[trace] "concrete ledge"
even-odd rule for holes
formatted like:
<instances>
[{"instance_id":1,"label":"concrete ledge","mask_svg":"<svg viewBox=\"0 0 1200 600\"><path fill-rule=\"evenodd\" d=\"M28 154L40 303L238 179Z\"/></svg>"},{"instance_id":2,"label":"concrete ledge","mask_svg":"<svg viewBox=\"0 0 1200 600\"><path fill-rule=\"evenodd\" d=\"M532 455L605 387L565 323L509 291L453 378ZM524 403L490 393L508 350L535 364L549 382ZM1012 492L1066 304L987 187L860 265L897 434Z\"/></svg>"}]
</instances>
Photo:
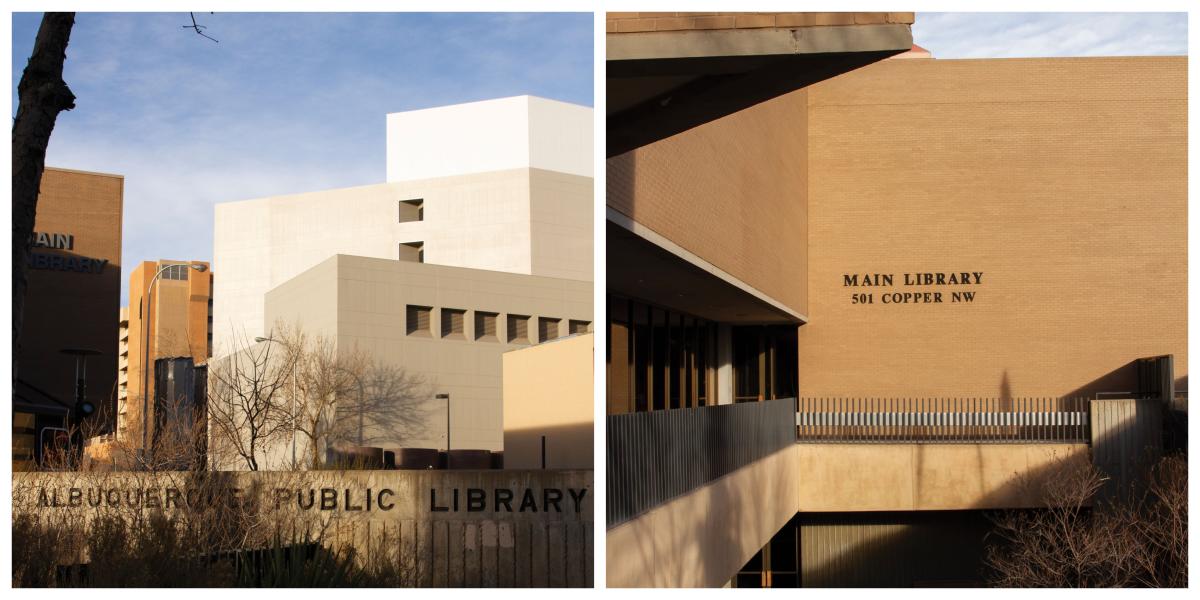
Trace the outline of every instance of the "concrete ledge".
<instances>
[{"instance_id":1,"label":"concrete ledge","mask_svg":"<svg viewBox=\"0 0 1200 600\"><path fill-rule=\"evenodd\" d=\"M987 509L1032 507L1039 504L1037 483L1056 472L1062 461L1089 461L1088 444L797 444L796 479L802 483L798 491L797 512L899 511Z\"/></svg>"},{"instance_id":2,"label":"concrete ledge","mask_svg":"<svg viewBox=\"0 0 1200 600\"><path fill-rule=\"evenodd\" d=\"M897 50L908 50L912 43L911 26L904 24L881 24L826 27L809 27L733 30L698 30L651 32L632 34L618 33L606 35L607 61L613 61L756 56Z\"/></svg>"}]
</instances>

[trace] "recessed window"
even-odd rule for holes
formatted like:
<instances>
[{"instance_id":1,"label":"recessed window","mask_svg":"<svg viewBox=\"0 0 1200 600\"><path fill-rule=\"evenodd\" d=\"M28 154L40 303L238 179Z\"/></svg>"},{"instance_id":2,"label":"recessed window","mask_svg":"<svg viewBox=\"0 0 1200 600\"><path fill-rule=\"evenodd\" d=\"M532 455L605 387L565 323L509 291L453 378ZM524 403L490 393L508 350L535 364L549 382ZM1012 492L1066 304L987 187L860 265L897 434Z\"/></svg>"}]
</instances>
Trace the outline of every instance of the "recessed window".
<instances>
[{"instance_id":1,"label":"recessed window","mask_svg":"<svg viewBox=\"0 0 1200 600\"><path fill-rule=\"evenodd\" d=\"M399 223L423 221L423 199L413 199L411 200L403 200L399 202Z\"/></svg>"},{"instance_id":2,"label":"recessed window","mask_svg":"<svg viewBox=\"0 0 1200 600\"><path fill-rule=\"evenodd\" d=\"M406 312L407 334L429 336L431 335L431 321L432 307L423 306L407 305Z\"/></svg>"},{"instance_id":3,"label":"recessed window","mask_svg":"<svg viewBox=\"0 0 1200 600\"><path fill-rule=\"evenodd\" d=\"M188 280L189 265L185 264L166 265L160 277L161 279L174 280Z\"/></svg>"},{"instance_id":4,"label":"recessed window","mask_svg":"<svg viewBox=\"0 0 1200 600\"><path fill-rule=\"evenodd\" d=\"M590 321L574 320L569 321L568 335L574 335L587 333L590 325Z\"/></svg>"},{"instance_id":5,"label":"recessed window","mask_svg":"<svg viewBox=\"0 0 1200 600\"><path fill-rule=\"evenodd\" d=\"M498 313L475 311L474 324L474 339L478 341L498 341L498 333L497 329Z\"/></svg>"},{"instance_id":6,"label":"recessed window","mask_svg":"<svg viewBox=\"0 0 1200 600\"><path fill-rule=\"evenodd\" d=\"M399 243L399 260L409 262L413 262L424 263L424 241Z\"/></svg>"},{"instance_id":7,"label":"recessed window","mask_svg":"<svg viewBox=\"0 0 1200 600\"><path fill-rule=\"evenodd\" d=\"M543 317L539 317L538 322L538 326L539 342L545 342L559 338L559 329L560 319Z\"/></svg>"},{"instance_id":8,"label":"recessed window","mask_svg":"<svg viewBox=\"0 0 1200 600\"><path fill-rule=\"evenodd\" d=\"M514 344L529 344L529 316L511 314L507 316L507 342Z\"/></svg>"},{"instance_id":9,"label":"recessed window","mask_svg":"<svg viewBox=\"0 0 1200 600\"><path fill-rule=\"evenodd\" d=\"M465 339L465 320L466 310L443 308L441 314L441 334L443 338Z\"/></svg>"}]
</instances>

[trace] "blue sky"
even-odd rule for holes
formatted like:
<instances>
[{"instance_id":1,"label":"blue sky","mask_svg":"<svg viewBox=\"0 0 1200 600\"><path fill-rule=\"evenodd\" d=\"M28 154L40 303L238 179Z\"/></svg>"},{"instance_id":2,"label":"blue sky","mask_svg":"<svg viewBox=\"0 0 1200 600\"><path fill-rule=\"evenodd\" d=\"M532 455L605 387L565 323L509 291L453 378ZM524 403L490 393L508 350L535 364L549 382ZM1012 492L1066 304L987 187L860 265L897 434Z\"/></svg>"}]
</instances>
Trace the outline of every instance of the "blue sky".
<instances>
[{"instance_id":1,"label":"blue sky","mask_svg":"<svg viewBox=\"0 0 1200 600\"><path fill-rule=\"evenodd\" d=\"M220 43L213 43L179 26L191 23L187 13L79 14L68 51L65 78L78 97L76 110L61 114L48 151L47 165L125 175L124 266L155 258L211 260L213 205L218 202L376 183L384 181L385 113L521 94L532 94L591 106L593 97L592 14L304 14L200 13L197 18ZM1187 14L917 13L913 38L939 58L1187 54ZM13 14L12 78L14 115L16 108L15 88L32 46L40 14ZM127 302L127 281L123 282L122 303Z\"/></svg>"},{"instance_id":2,"label":"blue sky","mask_svg":"<svg viewBox=\"0 0 1200 600\"><path fill-rule=\"evenodd\" d=\"M930 50L934 58L998 58L1023 57L1187 55L1187 13L917 13L913 29L914 42Z\"/></svg>"},{"instance_id":3,"label":"blue sky","mask_svg":"<svg viewBox=\"0 0 1200 600\"><path fill-rule=\"evenodd\" d=\"M128 271L137 262L159 258L211 260L213 205L218 202L384 182L385 173L385 117L386 113L514 95L529 94L591 106L593 102L593 23L591 14L297 14L199 13L196 17L218 44L179 27L191 21L187 13L79 14L71 37L64 77L77 97L76 108L59 116L47 155L46 165L125 175L122 304L128 301ZM41 14L13 14L12 86L14 115L17 104L15 89L31 49Z\"/></svg>"}]
</instances>

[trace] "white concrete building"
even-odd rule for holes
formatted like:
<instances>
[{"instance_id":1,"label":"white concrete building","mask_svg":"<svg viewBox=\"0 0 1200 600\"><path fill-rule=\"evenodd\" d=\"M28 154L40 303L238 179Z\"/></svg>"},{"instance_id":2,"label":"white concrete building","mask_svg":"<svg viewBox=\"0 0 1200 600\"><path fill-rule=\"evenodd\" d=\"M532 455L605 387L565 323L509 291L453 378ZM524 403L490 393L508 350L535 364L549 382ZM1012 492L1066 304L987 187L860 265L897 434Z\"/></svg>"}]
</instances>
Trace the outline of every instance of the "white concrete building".
<instances>
[{"instance_id":1,"label":"white concrete building","mask_svg":"<svg viewBox=\"0 0 1200 600\"><path fill-rule=\"evenodd\" d=\"M272 335L276 323L333 339L339 350L363 349L382 365L400 368L421 381L416 422L359 434L365 445L446 448L444 403L433 396L449 392L453 449L503 450L502 354L506 351L591 330L593 245L592 108L523 96L387 115L387 183L218 204L216 208L214 244L213 345L215 364L256 337ZM291 441L268 449L268 467L280 468L291 462ZM305 440L298 440L300 457L309 455Z\"/></svg>"},{"instance_id":2,"label":"white concrete building","mask_svg":"<svg viewBox=\"0 0 1200 600\"><path fill-rule=\"evenodd\" d=\"M446 449L446 401L434 399L437 394L451 395L449 422L452 449L504 450L502 395L503 354L511 351L592 331L592 282L341 255L336 254L265 294L267 322L285 327L300 322L308 334L333 340L339 350L366 352L380 364L402 369L403 375L418 383L405 392L413 397L394 398L406 406L406 416L379 428L368 414L363 444L391 449L405 447ZM275 468L289 463L290 443L271 448L267 464ZM309 456L308 442L300 435L298 456ZM366 394L378 393L369 385ZM547 372L559 367L548 363ZM547 379L559 375L546 372Z\"/></svg>"},{"instance_id":3,"label":"white concrete building","mask_svg":"<svg viewBox=\"0 0 1200 600\"><path fill-rule=\"evenodd\" d=\"M214 357L230 352L234 333L247 339L266 334L264 295L271 289L336 254L383 258L585 281L592 279L592 108L544 99L522 96L387 115L387 183L218 204L215 209L214 272Z\"/></svg>"}]
</instances>

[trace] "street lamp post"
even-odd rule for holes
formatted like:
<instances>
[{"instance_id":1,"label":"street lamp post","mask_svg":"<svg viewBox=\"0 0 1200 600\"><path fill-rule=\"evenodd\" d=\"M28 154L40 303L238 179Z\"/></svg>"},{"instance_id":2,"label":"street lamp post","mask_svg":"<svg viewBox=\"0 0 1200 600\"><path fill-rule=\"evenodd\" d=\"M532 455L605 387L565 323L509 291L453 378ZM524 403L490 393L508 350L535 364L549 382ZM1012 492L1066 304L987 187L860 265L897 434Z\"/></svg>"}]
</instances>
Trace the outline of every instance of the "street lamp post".
<instances>
[{"instance_id":1,"label":"street lamp post","mask_svg":"<svg viewBox=\"0 0 1200 600\"><path fill-rule=\"evenodd\" d=\"M143 342L143 385L141 390L143 398L143 425L141 453L144 461L149 452L149 373L150 369L149 360L149 344L151 297L154 287L162 274L169 269L183 266L176 264L160 267L147 287L143 302L144 308L142 312L144 316L141 325L144 331ZM208 269L206 265L193 263L186 266L199 272L204 272Z\"/></svg>"},{"instance_id":2,"label":"street lamp post","mask_svg":"<svg viewBox=\"0 0 1200 600\"><path fill-rule=\"evenodd\" d=\"M435 396L436 399L444 399L446 402L446 421L447 425L446 430L447 445L446 452L446 469L449 470L451 466L451 444L450 395L447 393L440 393Z\"/></svg>"},{"instance_id":3,"label":"street lamp post","mask_svg":"<svg viewBox=\"0 0 1200 600\"><path fill-rule=\"evenodd\" d=\"M86 400L86 363L87 357L101 354L101 352L93 349L81 349L69 348L60 350L60 353L75 356L75 388L74 392L75 400L73 407L68 414L68 427L70 442L69 458L77 467L82 453L83 443L82 423L83 419L95 413L95 405Z\"/></svg>"},{"instance_id":4,"label":"street lamp post","mask_svg":"<svg viewBox=\"0 0 1200 600\"><path fill-rule=\"evenodd\" d=\"M293 388L291 413L292 427L291 443L292 457L291 461L292 465L292 470L295 471L297 464L296 439L297 426L296 422L297 400L298 361L298 360L293 363ZM278 341L270 337L256 337L255 341L259 343L264 342L269 342L274 343Z\"/></svg>"}]
</instances>

